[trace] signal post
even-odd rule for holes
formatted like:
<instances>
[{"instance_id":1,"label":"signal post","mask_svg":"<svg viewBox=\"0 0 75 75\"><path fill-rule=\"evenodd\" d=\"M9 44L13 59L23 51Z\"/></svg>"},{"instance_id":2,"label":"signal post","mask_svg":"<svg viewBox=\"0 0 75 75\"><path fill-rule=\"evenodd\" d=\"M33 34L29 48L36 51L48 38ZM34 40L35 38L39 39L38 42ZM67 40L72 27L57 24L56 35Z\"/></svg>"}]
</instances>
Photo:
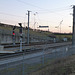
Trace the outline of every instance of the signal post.
<instances>
[{"instance_id":1,"label":"signal post","mask_svg":"<svg viewBox=\"0 0 75 75\"><path fill-rule=\"evenodd\" d=\"M13 45L15 45L15 30L16 26L14 26L13 29Z\"/></svg>"},{"instance_id":2,"label":"signal post","mask_svg":"<svg viewBox=\"0 0 75 75\"><path fill-rule=\"evenodd\" d=\"M22 32L22 23L18 23L20 26L19 32L20 34L20 51L22 51L22 37L23 39Z\"/></svg>"}]
</instances>

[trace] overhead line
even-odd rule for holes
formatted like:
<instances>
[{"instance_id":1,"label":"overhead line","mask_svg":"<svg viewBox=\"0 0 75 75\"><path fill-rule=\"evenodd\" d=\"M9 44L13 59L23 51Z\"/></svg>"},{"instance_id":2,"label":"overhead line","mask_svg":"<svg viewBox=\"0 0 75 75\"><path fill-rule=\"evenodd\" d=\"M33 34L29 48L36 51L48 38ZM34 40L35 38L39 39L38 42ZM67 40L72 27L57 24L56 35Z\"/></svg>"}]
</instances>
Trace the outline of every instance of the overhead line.
<instances>
[{"instance_id":1,"label":"overhead line","mask_svg":"<svg viewBox=\"0 0 75 75\"><path fill-rule=\"evenodd\" d=\"M32 6L43 10L42 11L47 11L47 12L54 13L57 10L57 11L62 10L63 11L62 8L56 8L56 9L45 9L45 8L41 8L42 7L37 6L21 0L17 0L18 2L23 3L33 7ZM65 9L64 10L67 10L71 8ZM66 8L66 7L63 7L63 8ZM55 11L52 10L55 10ZM69 7L70 7L70 6ZM40 10L41 11L41 10Z\"/></svg>"},{"instance_id":2,"label":"overhead line","mask_svg":"<svg viewBox=\"0 0 75 75\"><path fill-rule=\"evenodd\" d=\"M43 10L45 9L38 6L34 5L24 1L18 0L16 1L26 4L30 6L36 7Z\"/></svg>"},{"instance_id":3,"label":"overhead line","mask_svg":"<svg viewBox=\"0 0 75 75\"><path fill-rule=\"evenodd\" d=\"M12 16L17 17L25 18L26 17L15 15L14 15L6 13L0 12L0 14Z\"/></svg>"}]
</instances>

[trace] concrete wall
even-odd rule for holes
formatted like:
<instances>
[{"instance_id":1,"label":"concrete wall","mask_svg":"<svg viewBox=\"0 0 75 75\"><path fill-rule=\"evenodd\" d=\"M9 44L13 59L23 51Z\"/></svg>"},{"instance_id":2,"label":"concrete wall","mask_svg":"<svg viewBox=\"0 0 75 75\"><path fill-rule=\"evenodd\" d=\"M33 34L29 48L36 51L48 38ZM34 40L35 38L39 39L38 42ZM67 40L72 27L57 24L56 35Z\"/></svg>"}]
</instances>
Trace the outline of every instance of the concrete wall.
<instances>
[{"instance_id":1,"label":"concrete wall","mask_svg":"<svg viewBox=\"0 0 75 75\"><path fill-rule=\"evenodd\" d=\"M12 31L1 29L0 30L0 42L1 44L8 43L13 43L13 40ZM15 42L17 43L21 42L19 41L20 39L20 35L17 31L15 34ZM25 43L25 38L23 38L23 43L24 41ZM25 36L23 33L23 37Z\"/></svg>"},{"instance_id":2,"label":"concrete wall","mask_svg":"<svg viewBox=\"0 0 75 75\"><path fill-rule=\"evenodd\" d=\"M0 43L2 44L13 43L13 38L12 31L7 30L3 29L0 29ZM37 39L37 35L34 39L34 37L30 35L30 40L28 41L33 42L43 42L48 39L45 38L45 40L39 37ZM15 43L20 43L20 36L19 32L15 32ZM24 34L23 35L22 42L25 43L27 42L27 34L22 33Z\"/></svg>"},{"instance_id":3,"label":"concrete wall","mask_svg":"<svg viewBox=\"0 0 75 75\"><path fill-rule=\"evenodd\" d=\"M0 44L2 44L13 43L13 38L12 31L13 25L9 25L0 23L0 28L1 26L0 31ZM29 37L29 42L44 42L49 41L47 42L51 41L51 38L49 37L44 37L40 36L42 37L36 35L30 34ZM15 43L20 43L20 36L19 31L17 32L15 32ZM23 32L23 38L22 40L25 44L27 41L27 32L25 32L24 34ZM16 27L17 30L19 30L19 27ZM11 30L6 30L9 29ZM7 29L4 29L5 28Z\"/></svg>"}]
</instances>

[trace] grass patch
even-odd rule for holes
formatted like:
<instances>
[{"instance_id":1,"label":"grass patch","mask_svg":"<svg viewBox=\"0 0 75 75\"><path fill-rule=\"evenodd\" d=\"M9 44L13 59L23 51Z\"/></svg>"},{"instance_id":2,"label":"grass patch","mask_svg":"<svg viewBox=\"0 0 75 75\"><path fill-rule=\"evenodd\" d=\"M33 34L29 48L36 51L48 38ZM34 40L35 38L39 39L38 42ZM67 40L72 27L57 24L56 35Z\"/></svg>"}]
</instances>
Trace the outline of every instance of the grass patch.
<instances>
[{"instance_id":1,"label":"grass patch","mask_svg":"<svg viewBox=\"0 0 75 75\"><path fill-rule=\"evenodd\" d=\"M75 75L75 55L74 55L64 58L52 61L50 65L49 63L49 65L38 70L28 75Z\"/></svg>"}]
</instances>

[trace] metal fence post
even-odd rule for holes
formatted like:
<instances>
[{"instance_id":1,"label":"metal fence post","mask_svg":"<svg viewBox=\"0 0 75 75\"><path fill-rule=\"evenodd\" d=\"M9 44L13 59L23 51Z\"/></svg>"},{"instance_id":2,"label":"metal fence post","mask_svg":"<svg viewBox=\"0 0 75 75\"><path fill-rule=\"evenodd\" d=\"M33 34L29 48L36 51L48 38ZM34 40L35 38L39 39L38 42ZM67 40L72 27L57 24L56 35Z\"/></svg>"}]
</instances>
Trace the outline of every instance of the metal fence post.
<instances>
[{"instance_id":1,"label":"metal fence post","mask_svg":"<svg viewBox=\"0 0 75 75\"><path fill-rule=\"evenodd\" d=\"M8 70L8 63L6 64L7 70L7 75L9 75Z\"/></svg>"},{"instance_id":2,"label":"metal fence post","mask_svg":"<svg viewBox=\"0 0 75 75\"><path fill-rule=\"evenodd\" d=\"M24 75L24 51L23 54L23 71L22 75Z\"/></svg>"}]
</instances>

